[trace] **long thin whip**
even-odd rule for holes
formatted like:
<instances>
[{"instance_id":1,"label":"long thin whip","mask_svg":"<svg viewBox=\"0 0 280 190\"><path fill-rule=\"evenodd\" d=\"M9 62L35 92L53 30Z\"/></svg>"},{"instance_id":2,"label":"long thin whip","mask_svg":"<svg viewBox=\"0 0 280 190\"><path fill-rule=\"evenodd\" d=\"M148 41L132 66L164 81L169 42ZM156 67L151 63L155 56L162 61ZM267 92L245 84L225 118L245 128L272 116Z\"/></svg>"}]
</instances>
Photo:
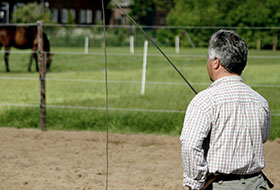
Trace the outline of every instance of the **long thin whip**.
<instances>
[{"instance_id":1,"label":"long thin whip","mask_svg":"<svg viewBox=\"0 0 280 190\"><path fill-rule=\"evenodd\" d=\"M104 0L102 0L102 5L103 17L103 21L104 39L104 46L105 64L105 77L106 95L106 183L105 188L106 190L108 189L109 173L109 152L108 148L109 140L109 119L108 114L109 116L108 105L108 84L107 61L106 41L106 34L105 19L105 15Z\"/></svg>"},{"instance_id":2,"label":"long thin whip","mask_svg":"<svg viewBox=\"0 0 280 190\"><path fill-rule=\"evenodd\" d=\"M171 65L183 79L185 81L195 94L197 94L197 92L196 91L188 81L178 69L172 62L168 57L159 47L151 37L143 30L129 14L114 0L112 0L126 16L141 30L144 34L153 44L167 60Z\"/></svg>"}]
</instances>

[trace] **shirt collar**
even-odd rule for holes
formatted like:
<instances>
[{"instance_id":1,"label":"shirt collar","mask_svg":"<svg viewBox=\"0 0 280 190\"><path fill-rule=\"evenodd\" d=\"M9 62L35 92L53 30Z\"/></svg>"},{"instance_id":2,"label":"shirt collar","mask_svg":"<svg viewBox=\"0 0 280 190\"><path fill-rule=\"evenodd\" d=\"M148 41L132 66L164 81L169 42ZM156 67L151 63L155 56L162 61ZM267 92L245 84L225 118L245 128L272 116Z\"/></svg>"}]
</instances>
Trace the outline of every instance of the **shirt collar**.
<instances>
[{"instance_id":1,"label":"shirt collar","mask_svg":"<svg viewBox=\"0 0 280 190\"><path fill-rule=\"evenodd\" d=\"M228 76L221 78L212 83L209 87L209 88L212 87L216 86L222 83L233 82L242 82L242 78L239 76Z\"/></svg>"}]
</instances>

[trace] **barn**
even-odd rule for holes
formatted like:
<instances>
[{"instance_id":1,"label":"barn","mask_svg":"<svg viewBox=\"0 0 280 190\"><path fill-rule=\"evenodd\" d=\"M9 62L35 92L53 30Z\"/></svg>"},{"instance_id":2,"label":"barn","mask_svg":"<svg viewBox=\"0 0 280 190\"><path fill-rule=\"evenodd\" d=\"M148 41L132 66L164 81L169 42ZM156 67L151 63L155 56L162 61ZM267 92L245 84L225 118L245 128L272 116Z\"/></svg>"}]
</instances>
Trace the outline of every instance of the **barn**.
<instances>
[{"instance_id":1,"label":"barn","mask_svg":"<svg viewBox=\"0 0 280 190\"><path fill-rule=\"evenodd\" d=\"M50 9L52 13L52 20L57 23L62 24L66 24L68 20L70 14L74 20L76 24L93 24L97 23L102 20L102 12L101 1L82 0L78 1L74 0L68 0L67 2L63 0L39 0L35 1L29 0L5 0L1 2L0 23L9 23L11 19L12 13L14 11L19 7L21 7L28 3L35 2L39 3L43 6ZM111 10L106 8L106 15L111 15ZM107 6L110 0L104 0L105 7ZM110 16L106 19L106 23L109 23Z\"/></svg>"}]
</instances>

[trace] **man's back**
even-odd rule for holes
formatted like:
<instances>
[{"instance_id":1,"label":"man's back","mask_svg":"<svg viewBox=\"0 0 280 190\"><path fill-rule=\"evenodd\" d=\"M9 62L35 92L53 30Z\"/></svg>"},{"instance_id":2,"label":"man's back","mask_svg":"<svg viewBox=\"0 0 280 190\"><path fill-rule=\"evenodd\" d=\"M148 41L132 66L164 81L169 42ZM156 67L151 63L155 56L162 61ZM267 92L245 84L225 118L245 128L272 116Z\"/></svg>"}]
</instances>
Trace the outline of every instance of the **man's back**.
<instances>
[{"instance_id":1,"label":"man's back","mask_svg":"<svg viewBox=\"0 0 280 190\"><path fill-rule=\"evenodd\" d=\"M268 139L270 131L270 119L268 103L265 99L247 85L243 83L241 77L237 76L232 77L224 77L214 82L208 89L204 91L193 100L199 105L205 105L204 109L210 117L212 126L211 130L209 150L207 156L207 160L209 172L216 173L214 172L229 174L249 174L257 172L264 168L265 164L264 159L264 153L262 143ZM208 102L203 104L199 101Z\"/></svg>"},{"instance_id":2,"label":"man's back","mask_svg":"<svg viewBox=\"0 0 280 190\"><path fill-rule=\"evenodd\" d=\"M180 137L182 146L182 157L183 163L192 164L187 167L185 165L185 172L192 178L198 180L196 182L188 177L184 179L183 184L197 184L201 180L205 180L202 176L206 175L206 172L219 174L238 174L242 175L253 174L260 171L265 167L264 152L262 143L266 141L270 134L270 115L268 103L265 99L247 85L243 83L240 76L232 76L228 77L224 77L216 81L207 89L195 96L189 105L186 113L183 130Z\"/></svg>"}]
</instances>

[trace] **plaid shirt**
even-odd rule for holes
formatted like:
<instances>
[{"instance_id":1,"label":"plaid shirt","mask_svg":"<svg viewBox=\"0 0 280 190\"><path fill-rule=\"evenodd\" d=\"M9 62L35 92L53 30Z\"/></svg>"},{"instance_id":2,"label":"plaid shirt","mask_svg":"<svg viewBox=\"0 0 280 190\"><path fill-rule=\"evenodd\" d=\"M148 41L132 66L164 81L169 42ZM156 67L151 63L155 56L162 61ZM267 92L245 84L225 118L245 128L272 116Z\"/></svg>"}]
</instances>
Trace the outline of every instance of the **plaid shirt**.
<instances>
[{"instance_id":1,"label":"plaid shirt","mask_svg":"<svg viewBox=\"0 0 280 190\"><path fill-rule=\"evenodd\" d=\"M269 137L270 133L270 112L268 103L264 98L248 86L242 82L241 76L232 76L230 77L225 77L215 81L209 88L196 95L190 103L186 112L183 129L180 137L181 145L182 160L184 168L184 174L183 185L191 187L193 190L197 190L203 187L207 173L240 174L252 174L262 170L265 166L263 144Z\"/></svg>"}]
</instances>

